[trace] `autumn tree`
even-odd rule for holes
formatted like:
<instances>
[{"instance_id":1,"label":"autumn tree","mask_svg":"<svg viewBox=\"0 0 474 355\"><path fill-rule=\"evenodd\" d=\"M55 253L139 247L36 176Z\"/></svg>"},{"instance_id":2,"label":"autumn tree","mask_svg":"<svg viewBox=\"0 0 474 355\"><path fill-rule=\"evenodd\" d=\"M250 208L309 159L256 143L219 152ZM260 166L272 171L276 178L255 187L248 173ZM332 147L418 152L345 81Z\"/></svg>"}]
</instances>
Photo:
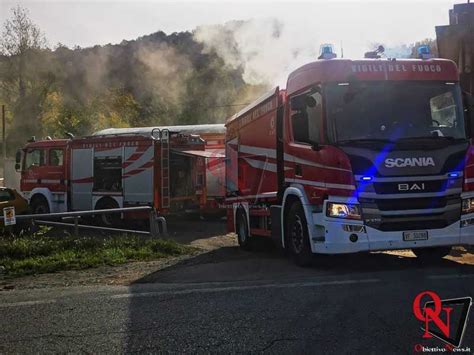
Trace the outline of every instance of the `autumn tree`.
<instances>
[{"instance_id":1,"label":"autumn tree","mask_svg":"<svg viewBox=\"0 0 474 355\"><path fill-rule=\"evenodd\" d=\"M14 62L18 85L18 92L19 98L24 98L25 94L25 71L27 63L27 55L32 50L44 48L46 44L45 38L38 26L30 20L28 10L19 5L11 9L11 18L6 20L0 41L0 53L9 58Z\"/></svg>"}]
</instances>

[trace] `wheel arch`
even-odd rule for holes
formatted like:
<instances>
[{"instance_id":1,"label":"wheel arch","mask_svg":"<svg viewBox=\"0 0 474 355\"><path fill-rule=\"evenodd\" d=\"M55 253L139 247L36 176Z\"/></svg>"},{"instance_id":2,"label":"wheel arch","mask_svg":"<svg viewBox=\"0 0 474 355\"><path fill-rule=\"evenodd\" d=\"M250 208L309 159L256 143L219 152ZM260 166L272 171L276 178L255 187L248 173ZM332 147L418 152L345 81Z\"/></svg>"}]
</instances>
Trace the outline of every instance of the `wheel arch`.
<instances>
[{"instance_id":1,"label":"wheel arch","mask_svg":"<svg viewBox=\"0 0 474 355\"><path fill-rule=\"evenodd\" d=\"M96 210L101 208L97 208L102 204L104 204L108 202L111 202L117 205L119 209L121 206L121 201L117 199L112 196L102 196L95 202L94 207L93 209Z\"/></svg>"},{"instance_id":2,"label":"wheel arch","mask_svg":"<svg viewBox=\"0 0 474 355\"><path fill-rule=\"evenodd\" d=\"M243 209L246 217L247 225L247 229L250 235L250 226L249 211L249 207L248 202L239 202L233 204L234 227L234 231L237 232L237 212L239 209Z\"/></svg>"},{"instance_id":3,"label":"wheel arch","mask_svg":"<svg viewBox=\"0 0 474 355\"><path fill-rule=\"evenodd\" d=\"M304 213L306 218L309 237L311 238L311 233L312 229L310 223L312 220L311 210L307 208L310 204L305 192L304 187L298 183L287 188L284 193L282 206L281 213L281 242L283 247L286 248L285 234L286 226L286 221L288 213L293 203L298 202L302 205Z\"/></svg>"},{"instance_id":4,"label":"wheel arch","mask_svg":"<svg viewBox=\"0 0 474 355\"><path fill-rule=\"evenodd\" d=\"M36 199L43 199L47 202L49 210L52 212L56 212L52 210L53 203L52 205L52 195L51 191L47 188L36 188L31 191L29 199L29 205Z\"/></svg>"}]
</instances>

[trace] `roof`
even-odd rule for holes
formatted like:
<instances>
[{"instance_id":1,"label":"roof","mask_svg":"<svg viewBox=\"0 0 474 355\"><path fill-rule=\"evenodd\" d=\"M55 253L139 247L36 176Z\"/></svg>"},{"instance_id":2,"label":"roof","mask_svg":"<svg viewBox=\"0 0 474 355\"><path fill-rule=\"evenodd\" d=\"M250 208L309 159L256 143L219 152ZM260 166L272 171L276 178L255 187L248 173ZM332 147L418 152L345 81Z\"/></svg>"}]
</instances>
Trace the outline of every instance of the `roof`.
<instances>
[{"instance_id":1,"label":"roof","mask_svg":"<svg viewBox=\"0 0 474 355\"><path fill-rule=\"evenodd\" d=\"M130 135L134 134L147 135L151 135L153 129L161 129L159 130L167 129L171 132L186 134L225 134L225 128L224 124L203 124L199 125L186 125L164 126L145 127L125 128L110 128L95 132L92 136L117 135Z\"/></svg>"},{"instance_id":2,"label":"roof","mask_svg":"<svg viewBox=\"0 0 474 355\"><path fill-rule=\"evenodd\" d=\"M417 59L363 59L359 60L339 59L334 59L326 60L322 59L305 65L292 72L288 77L287 86L287 90L289 95L306 88L312 84L330 82L345 82L353 80L421 80L458 81L458 74L456 66L452 61L445 59L429 59L425 60Z\"/></svg>"},{"instance_id":3,"label":"roof","mask_svg":"<svg viewBox=\"0 0 474 355\"><path fill-rule=\"evenodd\" d=\"M275 87L266 93L261 96L253 102L229 118L226 122L226 126L229 126L231 123L244 116L248 118L248 122L253 120L254 118L266 113L270 110L276 109L278 104L276 100L278 97L278 93L280 92L279 87ZM250 113L260 105L266 101L270 102L272 106L266 107L266 110L261 110L256 116L248 117L252 115Z\"/></svg>"},{"instance_id":4,"label":"roof","mask_svg":"<svg viewBox=\"0 0 474 355\"><path fill-rule=\"evenodd\" d=\"M43 147L59 147L66 146L70 140L68 139L56 139L48 140L50 139L46 140L40 140L32 142L27 142L25 145L26 148Z\"/></svg>"}]
</instances>

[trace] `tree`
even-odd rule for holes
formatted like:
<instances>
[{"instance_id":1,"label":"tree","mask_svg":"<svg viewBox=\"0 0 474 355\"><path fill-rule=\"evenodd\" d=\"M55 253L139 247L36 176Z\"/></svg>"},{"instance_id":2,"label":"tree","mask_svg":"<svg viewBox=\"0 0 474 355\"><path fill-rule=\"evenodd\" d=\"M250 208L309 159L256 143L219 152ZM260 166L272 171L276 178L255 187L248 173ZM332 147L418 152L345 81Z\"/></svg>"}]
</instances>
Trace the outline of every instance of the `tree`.
<instances>
[{"instance_id":1,"label":"tree","mask_svg":"<svg viewBox=\"0 0 474 355\"><path fill-rule=\"evenodd\" d=\"M37 25L30 19L28 10L18 5L11 9L11 16L4 23L0 39L0 55L3 59L0 70L0 96L6 99L14 118L13 126L8 135L8 141L16 142L28 135L37 133L40 128L37 121L41 109L41 105L49 90L49 86L55 81L48 71L44 73L46 60L45 56L51 55L44 50L46 46L46 39Z\"/></svg>"},{"instance_id":2,"label":"tree","mask_svg":"<svg viewBox=\"0 0 474 355\"><path fill-rule=\"evenodd\" d=\"M40 49L46 47L46 41L44 36L38 26L35 25L29 17L29 13L27 9L18 5L11 10L11 18L6 20L0 41L0 52L4 55L13 59L17 60L18 91L20 99L25 96L25 89L24 76L27 52L33 49Z\"/></svg>"}]
</instances>

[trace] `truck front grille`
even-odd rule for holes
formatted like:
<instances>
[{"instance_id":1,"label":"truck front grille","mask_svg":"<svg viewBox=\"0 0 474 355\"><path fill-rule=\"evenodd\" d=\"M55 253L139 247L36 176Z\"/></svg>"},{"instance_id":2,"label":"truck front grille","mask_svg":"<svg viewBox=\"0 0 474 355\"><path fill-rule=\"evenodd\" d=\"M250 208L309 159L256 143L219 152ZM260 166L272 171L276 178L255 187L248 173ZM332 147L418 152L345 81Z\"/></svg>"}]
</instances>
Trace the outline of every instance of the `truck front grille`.
<instances>
[{"instance_id":1,"label":"truck front grille","mask_svg":"<svg viewBox=\"0 0 474 355\"><path fill-rule=\"evenodd\" d=\"M461 199L460 195L462 183L462 177L452 179L436 180L427 176L427 182L423 181L421 177L416 177L418 184L425 183L423 191L412 192L396 191L394 187L406 183L407 178L401 177L399 178L388 178L389 183L383 182L384 178L378 178L376 182L358 186L358 195L366 225L382 231L395 231L437 229L444 228L460 219L461 209ZM435 191L435 187L440 188Z\"/></svg>"}]
</instances>

